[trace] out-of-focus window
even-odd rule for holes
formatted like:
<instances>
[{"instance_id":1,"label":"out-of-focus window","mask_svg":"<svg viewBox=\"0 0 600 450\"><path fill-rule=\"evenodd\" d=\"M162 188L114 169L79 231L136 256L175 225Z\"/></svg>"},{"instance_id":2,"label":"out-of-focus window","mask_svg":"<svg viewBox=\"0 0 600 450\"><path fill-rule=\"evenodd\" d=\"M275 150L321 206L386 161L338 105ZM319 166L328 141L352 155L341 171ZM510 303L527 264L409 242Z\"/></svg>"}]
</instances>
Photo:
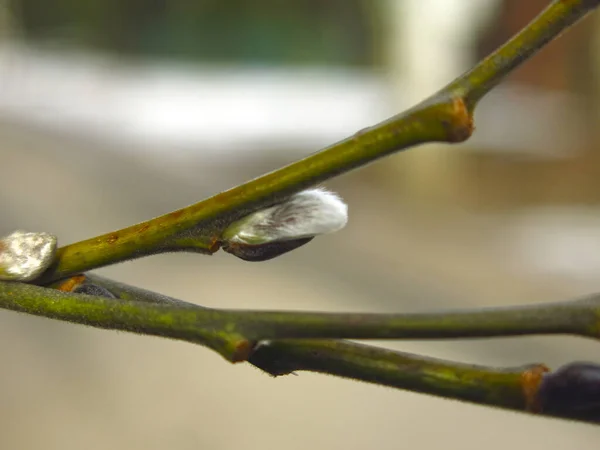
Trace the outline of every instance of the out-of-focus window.
<instances>
[{"instance_id":1,"label":"out-of-focus window","mask_svg":"<svg viewBox=\"0 0 600 450\"><path fill-rule=\"evenodd\" d=\"M62 45L81 46L127 56L153 57L194 61L240 64L370 66L375 64L374 48L376 3L368 0L299 0L291 2L278 0L193 0L57 0L50 2L35 0L12 0L12 9L18 16L25 40L41 43L58 42Z\"/></svg>"}]
</instances>

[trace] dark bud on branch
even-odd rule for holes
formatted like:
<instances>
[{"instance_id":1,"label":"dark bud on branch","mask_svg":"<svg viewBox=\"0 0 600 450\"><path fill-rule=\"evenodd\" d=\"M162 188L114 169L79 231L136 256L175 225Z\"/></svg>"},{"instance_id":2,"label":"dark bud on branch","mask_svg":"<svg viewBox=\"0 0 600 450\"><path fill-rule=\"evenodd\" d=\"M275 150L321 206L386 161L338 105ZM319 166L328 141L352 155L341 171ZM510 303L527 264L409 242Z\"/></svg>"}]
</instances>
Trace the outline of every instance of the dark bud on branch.
<instances>
[{"instance_id":1,"label":"dark bud on branch","mask_svg":"<svg viewBox=\"0 0 600 450\"><path fill-rule=\"evenodd\" d=\"M314 237L308 237L294 240L284 241L277 241L260 245L243 244L232 242L223 243L222 249L226 252L246 261L257 262L269 260L295 249L306 244L311 241Z\"/></svg>"},{"instance_id":2,"label":"dark bud on branch","mask_svg":"<svg viewBox=\"0 0 600 450\"><path fill-rule=\"evenodd\" d=\"M92 284L83 284L76 287L72 292L86 295L97 296L115 299L117 297L110 292L110 291L103 287L98 285Z\"/></svg>"},{"instance_id":3,"label":"dark bud on branch","mask_svg":"<svg viewBox=\"0 0 600 450\"><path fill-rule=\"evenodd\" d=\"M600 421L600 366L595 364L579 362L566 365L553 372L545 374L538 392L538 401L542 411L546 414L576 418L593 421Z\"/></svg>"}]
</instances>

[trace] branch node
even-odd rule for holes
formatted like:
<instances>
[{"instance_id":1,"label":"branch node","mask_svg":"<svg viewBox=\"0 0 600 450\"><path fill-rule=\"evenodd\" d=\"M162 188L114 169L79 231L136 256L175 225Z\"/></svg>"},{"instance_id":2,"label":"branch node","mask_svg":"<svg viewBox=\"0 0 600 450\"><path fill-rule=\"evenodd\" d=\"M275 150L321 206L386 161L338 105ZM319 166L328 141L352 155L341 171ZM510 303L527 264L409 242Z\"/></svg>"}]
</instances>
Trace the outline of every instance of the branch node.
<instances>
[{"instance_id":1,"label":"branch node","mask_svg":"<svg viewBox=\"0 0 600 450\"><path fill-rule=\"evenodd\" d=\"M521 374L521 380L525 401L525 410L534 413L540 413L542 409L538 395L544 374L549 372L549 368L543 364L539 364L528 368Z\"/></svg>"},{"instance_id":2,"label":"branch node","mask_svg":"<svg viewBox=\"0 0 600 450\"><path fill-rule=\"evenodd\" d=\"M250 357L256 344L246 339L242 339L234 344L234 350L231 355L231 359L230 359L232 363L246 362Z\"/></svg>"},{"instance_id":3,"label":"branch node","mask_svg":"<svg viewBox=\"0 0 600 450\"><path fill-rule=\"evenodd\" d=\"M468 139L472 134L474 130L474 126L472 113L469 110L463 98L459 97L453 97L451 105L451 120L442 122L444 125L448 133L448 141L452 143L462 142Z\"/></svg>"}]
</instances>

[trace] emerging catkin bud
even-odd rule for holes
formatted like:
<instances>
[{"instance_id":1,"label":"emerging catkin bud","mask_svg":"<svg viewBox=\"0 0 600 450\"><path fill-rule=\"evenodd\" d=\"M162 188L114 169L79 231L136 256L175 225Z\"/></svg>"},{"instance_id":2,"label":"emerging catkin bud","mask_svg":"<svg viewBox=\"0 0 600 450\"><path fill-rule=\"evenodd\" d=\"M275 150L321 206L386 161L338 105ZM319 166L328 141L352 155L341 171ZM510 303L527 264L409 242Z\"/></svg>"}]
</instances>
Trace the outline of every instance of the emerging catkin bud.
<instances>
[{"instance_id":1,"label":"emerging catkin bud","mask_svg":"<svg viewBox=\"0 0 600 450\"><path fill-rule=\"evenodd\" d=\"M282 203L253 213L231 224L222 234L222 245L224 250L242 259L249 261L261 261L268 260L297 248L309 242L317 235L330 233L340 230L346 225L348 217L347 206L337 195L323 189L311 189L297 193Z\"/></svg>"},{"instance_id":2,"label":"emerging catkin bud","mask_svg":"<svg viewBox=\"0 0 600 450\"><path fill-rule=\"evenodd\" d=\"M0 238L0 280L28 282L32 281L38 277L51 265L54 260L57 245L57 241L56 237L48 233L42 232L33 232L15 231L10 235Z\"/></svg>"}]
</instances>

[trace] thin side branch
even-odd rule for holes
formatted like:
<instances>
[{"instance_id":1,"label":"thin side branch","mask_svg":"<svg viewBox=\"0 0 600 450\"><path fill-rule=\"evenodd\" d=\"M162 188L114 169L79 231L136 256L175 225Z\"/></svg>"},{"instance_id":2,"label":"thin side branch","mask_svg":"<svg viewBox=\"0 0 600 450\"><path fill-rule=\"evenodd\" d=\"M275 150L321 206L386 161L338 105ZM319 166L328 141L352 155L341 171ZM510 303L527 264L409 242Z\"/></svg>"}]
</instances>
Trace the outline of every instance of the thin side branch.
<instances>
[{"instance_id":1,"label":"thin side branch","mask_svg":"<svg viewBox=\"0 0 600 450\"><path fill-rule=\"evenodd\" d=\"M542 365L533 365L522 367L500 369L464 364L378 348L371 346L335 340L282 340L271 342L267 345L259 346L249 360L254 365L276 376L299 371L309 371L334 375L381 385L448 398L520 411L534 411L535 393L541 379L541 374L549 370ZM536 380L527 380L527 374L539 374Z\"/></svg>"},{"instance_id":2,"label":"thin side branch","mask_svg":"<svg viewBox=\"0 0 600 450\"><path fill-rule=\"evenodd\" d=\"M600 2L596 0L561 0L554 1L544 10L526 27L495 52L491 54L469 71L448 85L441 93L451 92L462 97L471 112L480 100L508 74L536 53L543 47L597 7Z\"/></svg>"},{"instance_id":3,"label":"thin side branch","mask_svg":"<svg viewBox=\"0 0 600 450\"><path fill-rule=\"evenodd\" d=\"M600 424L600 366L588 363L570 363L552 372L542 363L512 368L498 368L470 365L341 341L295 340L280 340L259 346L250 358L249 362L275 376L287 374L297 371L311 371L447 398L523 412Z\"/></svg>"}]
</instances>

